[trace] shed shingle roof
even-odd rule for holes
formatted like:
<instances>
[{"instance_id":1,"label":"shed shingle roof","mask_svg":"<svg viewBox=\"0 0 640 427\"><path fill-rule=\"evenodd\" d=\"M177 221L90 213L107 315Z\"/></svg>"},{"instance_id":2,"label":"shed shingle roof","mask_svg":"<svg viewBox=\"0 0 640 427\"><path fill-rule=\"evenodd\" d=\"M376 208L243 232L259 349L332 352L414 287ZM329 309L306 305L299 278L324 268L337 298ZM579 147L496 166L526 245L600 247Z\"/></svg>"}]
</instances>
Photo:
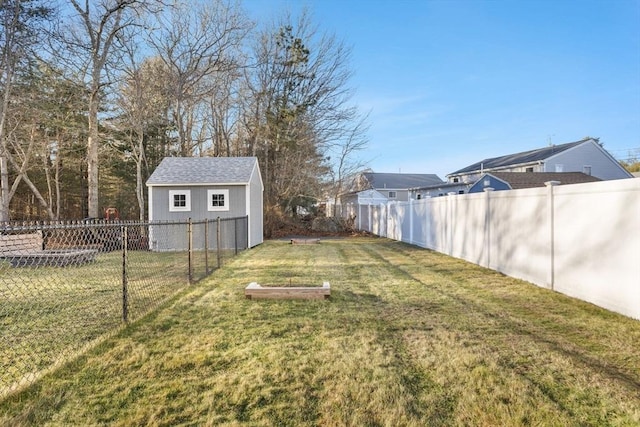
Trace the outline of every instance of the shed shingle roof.
<instances>
[{"instance_id":1,"label":"shed shingle roof","mask_svg":"<svg viewBox=\"0 0 640 427\"><path fill-rule=\"evenodd\" d=\"M454 175L466 173L503 167L540 161L547 159L554 155L591 140L591 138L587 138L579 141L557 145L550 146L538 149L512 154L493 158L485 159L454 172L448 175Z\"/></svg>"},{"instance_id":2,"label":"shed shingle roof","mask_svg":"<svg viewBox=\"0 0 640 427\"><path fill-rule=\"evenodd\" d=\"M218 184L248 184L257 162L257 157L165 157L146 182L147 186L158 185L195 185Z\"/></svg>"}]
</instances>

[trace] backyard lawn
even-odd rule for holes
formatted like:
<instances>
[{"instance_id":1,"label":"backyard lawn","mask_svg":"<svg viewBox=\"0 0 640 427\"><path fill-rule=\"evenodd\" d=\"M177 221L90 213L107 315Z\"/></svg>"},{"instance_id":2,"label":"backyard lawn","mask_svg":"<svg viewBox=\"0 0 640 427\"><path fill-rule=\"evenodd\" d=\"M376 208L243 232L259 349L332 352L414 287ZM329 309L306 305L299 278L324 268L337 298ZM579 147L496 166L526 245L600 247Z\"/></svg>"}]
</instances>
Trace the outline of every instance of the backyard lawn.
<instances>
[{"instance_id":1,"label":"backyard lawn","mask_svg":"<svg viewBox=\"0 0 640 427\"><path fill-rule=\"evenodd\" d=\"M23 392L0 402L0 425L128 425L377 426L579 426L640 426L640 322L440 254L385 239L360 237L322 241L315 245L291 245L286 241L269 241L236 257L206 279L184 291L160 308ZM320 286L325 281L331 282L330 300L245 300L243 290L249 282L281 286Z\"/></svg>"}]
</instances>

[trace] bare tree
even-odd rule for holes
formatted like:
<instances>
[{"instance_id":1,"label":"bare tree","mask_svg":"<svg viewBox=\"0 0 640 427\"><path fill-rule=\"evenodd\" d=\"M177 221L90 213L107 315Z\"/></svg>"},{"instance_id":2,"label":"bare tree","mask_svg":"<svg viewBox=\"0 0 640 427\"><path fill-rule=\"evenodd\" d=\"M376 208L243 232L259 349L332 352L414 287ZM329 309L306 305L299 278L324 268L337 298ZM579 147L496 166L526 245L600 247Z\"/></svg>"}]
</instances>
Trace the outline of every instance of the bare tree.
<instances>
[{"instance_id":1,"label":"bare tree","mask_svg":"<svg viewBox=\"0 0 640 427\"><path fill-rule=\"evenodd\" d=\"M0 221L9 220L9 205L15 191L15 181L13 187L9 186L9 161L12 155L8 152L6 125L11 100L14 80L19 69L28 69L30 60L34 57L34 53L43 35L47 34L45 28L54 11L44 1L30 0L3 0L0 4L0 90L2 94L2 99L0 103Z\"/></svg>"},{"instance_id":2,"label":"bare tree","mask_svg":"<svg viewBox=\"0 0 640 427\"><path fill-rule=\"evenodd\" d=\"M117 51L117 39L126 28L140 24L142 12L148 10L150 5L159 5L159 1L147 0L101 0L96 2L73 0L68 0L76 14L70 17L64 32L63 46L68 50L67 61L71 69L86 79L88 98L87 112L88 126L87 149L87 193L88 217L99 217L99 198L98 189L99 153L100 141L98 115L107 86L110 82L107 72L110 59Z\"/></svg>"},{"instance_id":3,"label":"bare tree","mask_svg":"<svg viewBox=\"0 0 640 427\"><path fill-rule=\"evenodd\" d=\"M172 103L171 114L176 127L178 144L175 151L182 156L201 155L205 149L203 138L208 134L203 129L210 114L206 101L212 97L219 79L225 79L228 73L235 73L239 66L236 56L240 52L241 42L250 29L250 25L237 5L232 5L221 0L215 0L208 3L187 3L174 8L159 20L160 29L151 35L150 42L157 56L165 62L170 76L167 85L172 89L171 96Z\"/></svg>"},{"instance_id":4,"label":"bare tree","mask_svg":"<svg viewBox=\"0 0 640 427\"><path fill-rule=\"evenodd\" d=\"M261 33L254 47L255 66L246 76L251 103L245 106L244 117L247 152L259 157L265 183L265 212L274 212L278 210L294 211L295 200L300 194L320 196L322 185L331 174L331 154L339 152L344 166L348 156L365 147L364 122L356 108L348 104L352 92L348 86L351 73L348 67L350 51L332 35L320 34L312 23L308 14L304 13L295 20L288 13ZM268 217L265 222L267 229L270 221Z\"/></svg>"},{"instance_id":5,"label":"bare tree","mask_svg":"<svg viewBox=\"0 0 640 427\"><path fill-rule=\"evenodd\" d=\"M165 86L161 83L166 80L167 70L164 62L157 58L147 58L143 60L137 57L135 43L128 45L127 60L127 65L124 70L125 76L120 89L117 103L122 112L119 122L124 128L128 145L126 152L130 153L130 158L136 163L136 195L140 220L145 220L145 201L143 179L143 168L146 163L146 156L145 143L148 129L163 121L168 110L169 100Z\"/></svg>"},{"instance_id":6,"label":"bare tree","mask_svg":"<svg viewBox=\"0 0 640 427\"><path fill-rule=\"evenodd\" d=\"M340 139L340 143L332 144L328 151L335 155L332 163L331 180L329 187L330 194L333 199L332 207L336 208L339 195L351 189L352 185L351 181L354 176L365 168L366 162L357 155L367 148L368 142L366 135L368 128L368 116L363 116L352 128L348 129L345 137ZM331 215L335 217L335 210Z\"/></svg>"}]
</instances>

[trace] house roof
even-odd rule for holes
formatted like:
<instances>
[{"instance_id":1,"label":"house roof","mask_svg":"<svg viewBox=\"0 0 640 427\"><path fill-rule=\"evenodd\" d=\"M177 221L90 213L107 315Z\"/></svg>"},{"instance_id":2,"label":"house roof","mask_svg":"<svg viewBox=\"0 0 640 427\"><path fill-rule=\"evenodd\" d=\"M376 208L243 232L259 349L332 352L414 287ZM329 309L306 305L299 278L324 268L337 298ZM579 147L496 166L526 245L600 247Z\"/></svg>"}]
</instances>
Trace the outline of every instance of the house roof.
<instances>
[{"instance_id":1,"label":"house roof","mask_svg":"<svg viewBox=\"0 0 640 427\"><path fill-rule=\"evenodd\" d=\"M445 182L434 174L414 174L392 173L381 173L367 172L363 174L373 189L406 189L439 184Z\"/></svg>"},{"instance_id":2,"label":"house roof","mask_svg":"<svg viewBox=\"0 0 640 427\"><path fill-rule=\"evenodd\" d=\"M254 170L257 166L257 157L165 157L146 182L146 186L161 185L196 185L219 184L249 184Z\"/></svg>"},{"instance_id":3,"label":"house roof","mask_svg":"<svg viewBox=\"0 0 640 427\"><path fill-rule=\"evenodd\" d=\"M529 163L546 160L552 156L589 141L594 141L591 137L579 141L557 145L554 145L538 149L486 159L449 174L448 176L498 168L521 164Z\"/></svg>"},{"instance_id":4,"label":"house roof","mask_svg":"<svg viewBox=\"0 0 640 427\"><path fill-rule=\"evenodd\" d=\"M553 181L559 181L561 185L593 182L602 181L599 178L585 174L581 172L494 172L485 174L493 176L509 184L512 189L517 189L539 187L544 187L546 182Z\"/></svg>"}]
</instances>

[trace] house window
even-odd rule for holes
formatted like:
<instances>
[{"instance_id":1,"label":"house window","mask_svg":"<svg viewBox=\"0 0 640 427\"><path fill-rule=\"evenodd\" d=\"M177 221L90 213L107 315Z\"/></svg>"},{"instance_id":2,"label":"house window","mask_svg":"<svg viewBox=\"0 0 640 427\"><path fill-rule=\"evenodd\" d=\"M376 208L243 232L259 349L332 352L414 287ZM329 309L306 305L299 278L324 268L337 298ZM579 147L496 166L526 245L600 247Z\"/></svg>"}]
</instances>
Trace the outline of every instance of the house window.
<instances>
[{"instance_id":1,"label":"house window","mask_svg":"<svg viewBox=\"0 0 640 427\"><path fill-rule=\"evenodd\" d=\"M190 190L169 190L169 212L187 212L191 210Z\"/></svg>"},{"instance_id":2,"label":"house window","mask_svg":"<svg viewBox=\"0 0 640 427\"><path fill-rule=\"evenodd\" d=\"M208 204L208 211L229 211L229 190L207 190Z\"/></svg>"},{"instance_id":3,"label":"house window","mask_svg":"<svg viewBox=\"0 0 640 427\"><path fill-rule=\"evenodd\" d=\"M532 167L526 167L525 172L534 172L534 168Z\"/></svg>"},{"instance_id":4,"label":"house window","mask_svg":"<svg viewBox=\"0 0 640 427\"><path fill-rule=\"evenodd\" d=\"M584 166L583 167L583 173L587 175L591 175L591 166L586 165Z\"/></svg>"},{"instance_id":5,"label":"house window","mask_svg":"<svg viewBox=\"0 0 640 427\"><path fill-rule=\"evenodd\" d=\"M396 191L389 191L388 196L390 199L394 199L398 196L397 195Z\"/></svg>"},{"instance_id":6,"label":"house window","mask_svg":"<svg viewBox=\"0 0 640 427\"><path fill-rule=\"evenodd\" d=\"M465 194L465 191L464 190L460 190L459 189L458 194Z\"/></svg>"},{"instance_id":7,"label":"house window","mask_svg":"<svg viewBox=\"0 0 640 427\"><path fill-rule=\"evenodd\" d=\"M453 182L455 183L458 183L459 182L459 178L455 177L457 178L453 178Z\"/></svg>"}]
</instances>

